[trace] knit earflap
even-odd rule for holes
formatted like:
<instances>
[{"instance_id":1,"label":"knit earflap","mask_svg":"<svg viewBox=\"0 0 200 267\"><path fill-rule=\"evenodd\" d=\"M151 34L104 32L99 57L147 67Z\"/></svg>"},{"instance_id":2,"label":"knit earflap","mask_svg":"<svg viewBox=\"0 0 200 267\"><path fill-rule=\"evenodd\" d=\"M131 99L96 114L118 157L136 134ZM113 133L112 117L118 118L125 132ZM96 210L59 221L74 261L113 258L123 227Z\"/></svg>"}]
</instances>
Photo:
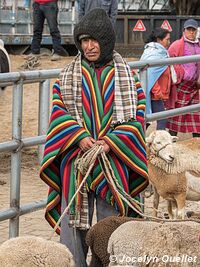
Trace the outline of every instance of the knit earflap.
<instances>
[{"instance_id":1,"label":"knit earflap","mask_svg":"<svg viewBox=\"0 0 200 267\"><path fill-rule=\"evenodd\" d=\"M96 8L87 13L74 28L74 41L76 46L79 51L83 52L81 48L81 43L80 38L79 40L80 35L88 35L92 38L98 41L98 42L100 46L100 50L101 52L100 57L95 63L102 65L108 62L112 59L112 56L115 44L116 37L115 36L115 32L111 22L110 19L107 14L104 10L100 8Z\"/></svg>"}]
</instances>

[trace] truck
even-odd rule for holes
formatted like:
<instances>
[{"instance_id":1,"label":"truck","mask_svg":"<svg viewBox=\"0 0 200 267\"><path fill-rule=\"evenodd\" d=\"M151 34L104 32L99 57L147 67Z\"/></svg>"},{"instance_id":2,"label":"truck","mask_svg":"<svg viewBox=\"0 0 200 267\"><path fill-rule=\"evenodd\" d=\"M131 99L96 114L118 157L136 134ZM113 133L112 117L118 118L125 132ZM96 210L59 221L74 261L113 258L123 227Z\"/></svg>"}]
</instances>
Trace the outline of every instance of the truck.
<instances>
[{"instance_id":1,"label":"truck","mask_svg":"<svg viewBox=\"0 0 200 267\"><path fill-rule=\"evenodd\" d=\"M116 35L116 50L126 57L133 57L141 55L143 50L146 38L155 27L162 27L171 31L171 41L178 39L181 35L184 21L190 17L188 16L176 16L169 0L118 0L118 14L115 27ZM33 32L32 5L31 0L17 0L13 1L9 0L0 0L0 39L2 39L7 49L16 54L19 53L23 54L30 48ZM58 21L62 39L62 44L71 56L77 52L73 40L73 29L78 20L78 0L59 0L58 3L59 10ZM42 41L42 47L52 48L52 41L49 32L48 25L45 23ZM194 16L199 22L200 16ZM28 6L24 4L28 1Z\"/></svg>"}]
</instances>

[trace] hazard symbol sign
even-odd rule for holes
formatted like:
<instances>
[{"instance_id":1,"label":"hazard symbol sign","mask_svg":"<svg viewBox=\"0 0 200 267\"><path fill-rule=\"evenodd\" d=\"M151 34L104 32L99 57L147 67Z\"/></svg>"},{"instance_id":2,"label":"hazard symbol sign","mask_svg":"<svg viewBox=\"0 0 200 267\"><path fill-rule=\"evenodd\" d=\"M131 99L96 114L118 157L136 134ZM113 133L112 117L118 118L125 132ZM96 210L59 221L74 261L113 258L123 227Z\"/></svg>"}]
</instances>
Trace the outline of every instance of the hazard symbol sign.
<instances>
[{"instance_id":1,"label":"hazard symbol sign","mask_svg":"<svg viewBox=\"0 0 200 267\"><path fill-rule=\"evenodd\" d=\"M173 31L172 30L170 23L169 24L168 20L164 20L164 21L161 26L161 28L166 29L169 31Z\"/></svg>"},{"instance_id":2,"label":"hazard symbol sign","mask_svg":"<svg viewBox=\"0 0 200 267\"><path fill-rule=\"evenodd\" d=\"M133 31L146 31L146 29L142 21L142 20L139 19L133 29Z\"/></svg>"}]
</instances>

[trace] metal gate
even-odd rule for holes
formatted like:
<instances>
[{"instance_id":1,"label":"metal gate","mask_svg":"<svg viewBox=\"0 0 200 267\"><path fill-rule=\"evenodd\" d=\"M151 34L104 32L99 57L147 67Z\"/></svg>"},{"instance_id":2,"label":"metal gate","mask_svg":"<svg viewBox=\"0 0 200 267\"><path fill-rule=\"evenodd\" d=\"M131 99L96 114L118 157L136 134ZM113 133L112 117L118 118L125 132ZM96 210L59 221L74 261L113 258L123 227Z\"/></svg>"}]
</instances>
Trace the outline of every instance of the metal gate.
<instances>
[{"instance_id":1,"label":"metal gate","mask_svg":"<svg viewBox=\"0 0 200 267\"><path fill-rule=\"evenodd\" d=\"M8 141L0 144L0 152L11 152L11 171L10 194L10 208L5 210L0 210L0 221L9 220L9 238L19 236L19 217L25 214L44 208L47 200L40 200L36 202L20 206L20 192L21 160L21 151L23 147L25 147L44 144L45 140L45 135L48 127L49 115L49 106L50 102L49 100L50 84L49 79L58 77L60 72L59 68L54 70L49 70L35 71L8 73L0 74L0 85L13 85L13 107L12 111L13 115L13 123L12 121L13 130L12 134L13 138L12 141ZM40 89L39 108L38 136L23 139L21 134L22 120L23 92L23 85L26 83L32 83L34 82L39 82ZM200 55L194 55L196 56L191 56L175 58L170 58L162 60L131 62L129 63L132 69L143 69L144 75L147 67L194 62L200 62ZM200 104L195 105L173 110L165 111L146 116L146 121L150 121L195 111L200 109ZM148 82L145 75L144 76L143 84L145 89ZM40 156L44 148L40 147Z\"/></svg>"}]
</instances>

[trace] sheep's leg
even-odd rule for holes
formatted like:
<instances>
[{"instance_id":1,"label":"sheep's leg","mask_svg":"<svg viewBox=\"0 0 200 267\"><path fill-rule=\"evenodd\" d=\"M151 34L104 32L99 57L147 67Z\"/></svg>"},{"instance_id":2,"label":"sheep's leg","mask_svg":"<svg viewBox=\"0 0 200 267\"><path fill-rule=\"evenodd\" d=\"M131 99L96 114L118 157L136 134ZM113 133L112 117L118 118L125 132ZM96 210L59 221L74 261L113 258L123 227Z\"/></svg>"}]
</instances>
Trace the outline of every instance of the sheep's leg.
<instances>
[{"instance_id":1,"label":"sheep's leg","mask_svg":"<svg viewBox=\"0 0 200 267\"><path fill-rule=\"evenodd\" d=\"M171 203L170 202L171 208L171 212L170 219L176 219L177 218L177 214L178 210L176 200L172 200L170 201Z\"/></svg>"},{"instance_id":2,"label":"sheep's leg","mask_svg":"<svg viewBox=\"0 0 200 267\"><path fill-rule=\"evenodd\" d=\"M176 201L172 200L167 200L167 205L169 217L170 219L174 219L177 218L177 206Z\"/></svg>"},{"instance_id":3,"label":"sheep's leg","mask_svg":"<svg viewBox=\"0 0 200 267\"><path fill-rule=\"evenodd\" d=\"M167 207L170 220L171 219L173 219L173 215L172 202L171 200L167 200Z\"/></svg>"},{"instance_id":4,"label":"sheep's leg","mask_svg":"<svg viewBox=\"0 0 200 267\"><path fill-rule=\"evenodd\" d=\"M89 267L102 267L103 266L101 261L94 251L91 249L92 253L92 256L91 261L89 265Z\"/></svg>"},{"instance_id":5,"label":"sheep's leg","mask_svg":"<svg viewBox=\"0 0 200 267\"><path fill-rule=\"evenodd\" d=\"M159 203L159 199L160 197L158 193L156 188L155 187L154 185L153 187L154 193L153 206L154 212L153 210L154 217L157 217Z\"/></svg>"},{"instance_id":6,"label":"sheep's leg","mask_svg":"<svg viewBox=\"0 0 200 267\"><path fill-rule=\"evenodd\" d=\"M186 194L178 194L180 195L176 195L175 197L177 205L177 218L182 219L184 219L185 206L186 198Z\"/></svg>"}]
</instances>

